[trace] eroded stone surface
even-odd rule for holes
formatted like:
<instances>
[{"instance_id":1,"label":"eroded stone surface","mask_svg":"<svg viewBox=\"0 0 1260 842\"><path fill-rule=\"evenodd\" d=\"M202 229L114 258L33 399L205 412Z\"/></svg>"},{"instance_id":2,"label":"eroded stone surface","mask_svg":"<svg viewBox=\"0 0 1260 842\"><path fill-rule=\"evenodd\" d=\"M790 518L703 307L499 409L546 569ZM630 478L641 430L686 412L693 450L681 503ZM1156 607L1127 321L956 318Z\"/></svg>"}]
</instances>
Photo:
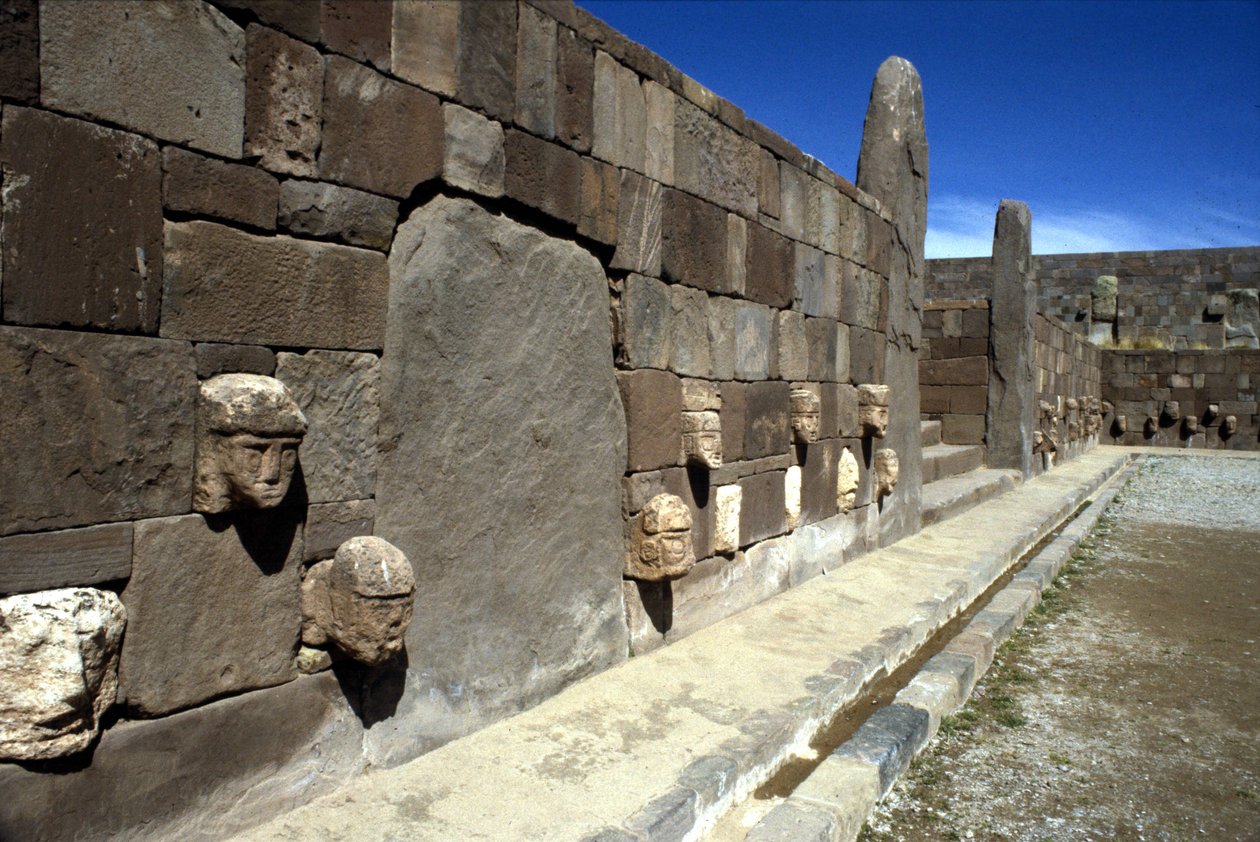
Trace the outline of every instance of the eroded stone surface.
<instances>
[{"instance_id":1,"label":"eroded stone surface","mask_svg":"<svg viewBox=\"0 0 1260 842\"><path fill-rule=\"evenodd\" d=\"M286 230L321 238L331 238L353 245L359 245L382 250L386 249L391 241L398 214L398 202L366 192L324 183L288 180L281 186L279 204L279 225Z\"/></svg>"},{"instance_id":2,"label":"eroded stone surface","mask_svg":"<svg viewBox=\"0 0 1260 842\"><path fill-rule=\"evenodd\" d=\"M1031 258L1031 215L1025 203L1003 200L998 208L993 245L993 290L990 307L991 374L987 399L986 431L987 459L990 467L1019 469L1025 478L1032 474L1031 437L1035 426L1034 409L1035 391L1033 349L1033 323L1036 311L1037 297Z\"/></svg>"},{"instance_id":3,"label":"eroded stone surface","mask_svg":"<svg viewBox=\"0 0 1260 842\"><path fill-rule=\"evenodd\" d=\"M320 143L324 67L322 58L316 49L269 28L251 24L246 31L247 47L244 150L247 155L257 156L262 167L268 170L302 176L313 176L316 171L316 158Z\"/></svg>"},{"instance_id":4,"label":"eroded stone surface","mask_svg":"<svg viewBox=\"0 0 1260 842\"><path fill-rule=\"evenodd\" d=\"M837 508L839 513L846 513L853 509L856 502L860 481L860 469L857 459L850 449L846 447L842 451L839 458L837 468Z\"/></svg>"},{"instance_id":5,"label":"eroded stone surface","mask_svg":"<svg viewBox=\"0 0 1260 842\"><path fill-rule=\"evenodd\" d=\"M101 716L116 702L118 657L127 616L116 594L87 587L46 591L0 599L0 676L4 687L0 695L0 760L43 760L72 754L89 746L99 732Z\"/></svg>"},{"instance_id":6,"label":"eroded stone surface","mask_svg":"<svg viewBox=\"0 0 1260 842\"><path fill-rule=\"evenodd\" d=\"M740 513L742 490L738 484L718 486L713 492L715 497L714 528L712 540L714 553L735 553L739 546Z\"/></svg>"},{"instance_id":7,"label":"eroded stone surface","mask_svg":"<svg viewBox=\"0 0 1260 842\"><path fill-rule=\"evenodd\" d=\"M443 109L445 143L443 177L448 184L490 197L503 196L505 171L505 140L502 125L454 103L445 103Z\"/></svg>"},{"instance_id":8,"label":"eroded stone surface","mask_svg":"<svg viewBox=\"0 0 1260 842\"><path fill-rule=\"evenodd\" d=\"M720 417L717 411L683 411L682 416L682 462L711 469L719 468L722 464L722 438Z\"/></svg>"},{"instance_id":9,"label":"eroded stone surface","mask_svg":"<svg viewBox=\"0 0 1260 842\"><path fill-rule=\"evenodd\" d=\"M800 466L789 466L785 474L784 483L785 513L788 530L794 529L800 524L802 515L802 472Z\"/></svg>"},{"instance_id":10,"label":"eroded stone surface","mask_svg":"<svg viewBox=\"0 0 1260 842\"><path fill-rule=\"evenodd\" d=\"M900 466L899 458L896 452L890 448L881 448L875 452L873 460L877 483L877 497L889 496L895 488L899 480Z\"/></svg>"},{"instance_id":11,"label":"eroded stone surface","mask_svg":"<svg viewBox=\"0 0 1260 842\"><path fill-rule=\"evenodd\" d=\"M645 581L662 581L683 577L696 563L691 534L692 518L690 509L680 497L670 494L661 494L649 500L634 522L626 562L625 575Z\"/></svg>"}]
</instances>

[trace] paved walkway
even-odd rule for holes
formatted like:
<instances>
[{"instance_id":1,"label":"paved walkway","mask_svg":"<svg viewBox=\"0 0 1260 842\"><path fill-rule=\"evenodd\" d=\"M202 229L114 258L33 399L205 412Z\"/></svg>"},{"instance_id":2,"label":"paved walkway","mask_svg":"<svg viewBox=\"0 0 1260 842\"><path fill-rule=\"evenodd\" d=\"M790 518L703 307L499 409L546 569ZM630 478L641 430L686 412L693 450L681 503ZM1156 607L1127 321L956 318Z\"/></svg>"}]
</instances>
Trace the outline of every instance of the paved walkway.
<instances>
[{"instance_id":1,"label":"paved walkway","mask_svg":"<svg viewBox=\"0 0 1260 842\"><path fill-rule=\"evenodd\" d=\"M1101 447L977 508L813 580L658 651L585 680L535 708L449 744L403 766L366 775L341 790L238 837L253 840L363 840L584 839L679 839L693 836L763 781L881 670L895 669L1130 458L1125 449Z\"/></svg>"}]
</instances>

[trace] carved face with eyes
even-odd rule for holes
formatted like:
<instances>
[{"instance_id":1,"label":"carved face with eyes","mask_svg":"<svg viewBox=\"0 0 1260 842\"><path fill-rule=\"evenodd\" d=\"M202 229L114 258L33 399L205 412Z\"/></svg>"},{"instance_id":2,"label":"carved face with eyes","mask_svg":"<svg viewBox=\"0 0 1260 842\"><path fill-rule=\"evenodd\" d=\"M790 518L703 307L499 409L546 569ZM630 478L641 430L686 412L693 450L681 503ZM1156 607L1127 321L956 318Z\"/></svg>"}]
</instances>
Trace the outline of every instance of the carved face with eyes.
<instances>
[{"instance_id":1,"label":"carved face with eyes","mask_svg":"<svg viewBox=\"0 0 1260 842\"><path fill-rule=\"evenodd\" d=\"M241 508L270 508L279 504L287 494L297 462L298 448L302 440L297 437L275 437L238 434L227 438L223 446L223 475L228 485L228 495Z\"/></svg>"}]
</instances>

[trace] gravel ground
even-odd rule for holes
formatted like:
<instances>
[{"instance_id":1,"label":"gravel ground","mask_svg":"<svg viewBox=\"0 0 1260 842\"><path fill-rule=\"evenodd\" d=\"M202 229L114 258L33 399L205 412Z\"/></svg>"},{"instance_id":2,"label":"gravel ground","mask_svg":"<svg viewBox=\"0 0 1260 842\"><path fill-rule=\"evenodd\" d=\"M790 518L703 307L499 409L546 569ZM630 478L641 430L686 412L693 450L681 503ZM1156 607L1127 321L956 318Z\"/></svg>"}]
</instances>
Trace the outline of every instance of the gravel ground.
<instances>
[{"instance_id":1,"label":"gravel ground","mask_svg":"<svg viewBox=\"0 0 1260 842\"><path fill-rule=\"evenodd\" d=\"M944 722L939 736L885 801L861 836L869 842L951 839L1004 840L1260 840L1260 531L1260 458L1232 459L1208 456L1153 457L1134 477L1025 626L1005 646L968 706Z\"/></svg>"}]
</instances>

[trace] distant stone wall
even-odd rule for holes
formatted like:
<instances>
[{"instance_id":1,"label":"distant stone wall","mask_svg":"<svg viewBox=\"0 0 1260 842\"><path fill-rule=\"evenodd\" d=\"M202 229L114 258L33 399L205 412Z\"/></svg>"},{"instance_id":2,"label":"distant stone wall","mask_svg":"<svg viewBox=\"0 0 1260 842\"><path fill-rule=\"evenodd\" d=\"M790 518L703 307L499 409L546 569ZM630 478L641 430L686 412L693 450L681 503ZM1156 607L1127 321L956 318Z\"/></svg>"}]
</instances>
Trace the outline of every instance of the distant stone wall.
<instances>
[{"instance_id":1,"label":"distant stone wall","mask_svg":"<svg viewBox=\"0 0 1260 842\"><path fill-rule=\"evenodd\" d=\"M0 9L0 161L3 171L0 379L9 409L0 420L0 598L32 609L50 589L85 588L103 595L90 614L114 625L79 657L104 708L82 712L83 753L49 762L0 763L0 838L217 838L326 791L367 767L397 764L550 696L575 680L688 633L919 527L918 355L926 154L921 125L889 122L922 113L917 77L904 61L880 68L856 187L570 2L275 2L268 0L15 1ZM342 658L310 625L312 570L354 536L383 537L408 556L416 582L404 657L381 668ZM205 507L201 464L214 440L198 392L211 377L232 373L276 378L306 421L302 441L247 438L238 472L265 472L273 456L293 485L277 507L253 511ZM695 568L671 582L625 576L651 499L666 493L685 503ZM882 500L873 492L871 446L860 434L856 386L891 385L888 437L901 459L900 485ZM818 397L817 440L793 440L793 389ZM717 432L722 466L697 465L684 436ZM0 751L12 751L11 717L5 706ZM100 673L117 660L118 691ZM18 650L0 640L0 662Z\"/></svg>"},{"instance_id":2,"label":"distant stone wall","mask_svg":"<svg viewBox=\"0 0 1260 842\"><path fill-rule=\"evenodd\" d=\"M990 335L989 301L985 300L925 301L923 351L919 365L921 412L924 420L941 420L941 441L950 444L984 444L988 396Z\"/></svg>"},{"instance_id":3,"label":"distant stone wall","mask_svg":"<svg viewBox=\"0 0 1260 842\"><path fill-rule=\"evenodd\" d=\"M1048 437L1052 429L1056 438L1055 462L1071 458L1098 443L1100 422L1096 408L1102 394L1101 369L1103 352L1057 319L1038 313L1034 325L1035 337L1034 354L1037 401L1051 405L1055 411L1053 419L1040 418L1038 430Z\"/></svg>"},{"instance_id":4,"label":"distant stone wall","mask_svg":"<svg viewBox=\"0 0 1260 842\"><path fill-rule=\"evenodd\" d=\"M1256 303L1256 290L1260 287L1260 246L1230 248L1085 254L1037 255L1033 259L1041 312L1057 318L1095 341L1157 341L1172 347L1255 347L1260 318ZM930 259L924 294L930 299L987 297L993 281L988 258ZM1119 281L1113 311L1096 312L1094 304L1096 280L1102 276L1114 276Z\"/></svg>"},{"instance_id":5,"label":"distant stone wall","mask_svg":"<svg viewBox=\"0 0 1260 842\"><path fill-rule=\"evenodd\" d=\"M1107 351L1103 353L1104 379L1103 396L1112 406L1104 420L1102 441L1115 444L1241 450L1260 450L1260 416L1257 407L1257 390L1260 383L1260 350L1235 349L1226 351ZM1234 432L1228 430L1232 416Z\"/></svg>"}]
</instances>

